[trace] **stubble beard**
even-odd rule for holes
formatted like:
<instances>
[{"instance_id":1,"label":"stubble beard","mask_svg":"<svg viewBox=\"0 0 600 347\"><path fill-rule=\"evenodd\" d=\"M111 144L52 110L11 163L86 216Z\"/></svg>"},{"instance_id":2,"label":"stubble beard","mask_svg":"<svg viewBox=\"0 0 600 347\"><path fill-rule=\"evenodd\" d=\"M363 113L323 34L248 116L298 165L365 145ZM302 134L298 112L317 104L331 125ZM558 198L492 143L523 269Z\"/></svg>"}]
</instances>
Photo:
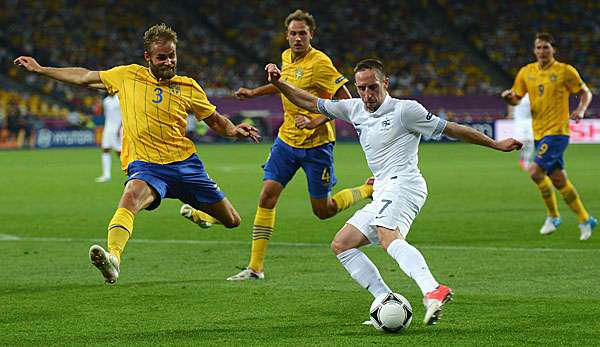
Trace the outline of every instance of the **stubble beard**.
<instances>
[{"instance_id":1,"label":"stubble beard","mask_svg":"<svg viewBox=\"0 0 600 347\"><path fill-rule=\"evenodd\" d=\"M163 81L161 80L166 80L170 79L174 77L176 73L176 65L174 65L170 68L161 68L149 62L149 65L152 72L157 79Z\"/></svg>"}]
</instances>

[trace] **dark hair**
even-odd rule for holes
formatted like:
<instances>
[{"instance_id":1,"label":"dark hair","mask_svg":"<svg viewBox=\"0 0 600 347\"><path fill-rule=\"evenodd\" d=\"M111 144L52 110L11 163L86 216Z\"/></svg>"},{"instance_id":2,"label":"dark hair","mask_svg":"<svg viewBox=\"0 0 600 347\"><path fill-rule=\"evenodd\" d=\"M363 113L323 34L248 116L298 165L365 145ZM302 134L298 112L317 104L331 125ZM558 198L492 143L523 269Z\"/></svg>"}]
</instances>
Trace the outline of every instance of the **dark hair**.
<instances>
[{"instance_id":1,"label":"dark hair","mask_svg":"<svg viewBox=\"0 0 600 347\"><path fill-rule=\"evenodd\" d=\"M286 32L291 21L295 20L300 21L304 21L309 28L309 29L311 33L315 31L316 29L316 22L314 18L310 13L298 9L293 12L289 14L286 18L284 22Z\"/></svg>"},{"instance_id":2,"label":"dark hair","mask_svg":"<svg viewBox=\"0 0 600 347\"><path fill-rule=\"evenodd\" d=\"M540 32L536 33L535 39L538 40L544 41L550 43L553 48L556 48L556 46L554 38L550 33L546 32Z\"/></svg>"},{"instance_id":3,"label":"dark hair","mask_svg":"<svg viewBox=\"0 0 600 347\"><path fill-rule=\"evenodd\" d=\"M153 43L160 42L166 42L170 41L177 45L177 35L175 31L164 23L163 23L152 26L144 33L144 52L150 52Z\"/></svg>"},{"instance_id":4,"label":"dark hair","mask_svg":"<svg viewBox=\"0 0 600 347\"><path fill-rule=\"evenodd\" d=\"M355 67L354 69L354 73L365 70L375 70L380 78L383 79L385 78L385 75L383 63L380 60L372 58L367 58L369 59L364 59L358 62Z\"/></svg>"}]
</instances>

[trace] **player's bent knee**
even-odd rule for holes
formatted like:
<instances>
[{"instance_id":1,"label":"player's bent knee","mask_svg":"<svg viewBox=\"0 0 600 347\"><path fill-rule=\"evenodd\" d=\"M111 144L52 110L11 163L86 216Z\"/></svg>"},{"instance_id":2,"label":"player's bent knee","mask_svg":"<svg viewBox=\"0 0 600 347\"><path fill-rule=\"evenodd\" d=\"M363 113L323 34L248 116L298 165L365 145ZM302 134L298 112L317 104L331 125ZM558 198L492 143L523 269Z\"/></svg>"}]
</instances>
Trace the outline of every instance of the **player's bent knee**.
<instances>
[{"instance_id":1,"label":"player's bent knee","mask_svg":"<svg viewBox=\"0 0 600 347\"><path fill-rule=\"evenodd\" d=\"M334 239L331 243L330 247L334 254L337 255L346 251L350 249L355 247L351 247L346 243L342 240Z\"/></svg>"},{"instance_id":2,"label":"player's bent knee","mask_svg":"<svg viewBox=\"0 0 600 347\"><path fill-rule=\"evenodd\" d=\"M230 214L226 220L222 221L221 221L226 228L234 228L238 227L241 223L241 217L235 211L231 213Z\"/></svg>"},{"instance_id":3,"label":"player's bent knee","mask_svg":"<svg viewBox=\"0 0 600 347\"><path fill-rule=\"evenodd\" d=\"M334 213L330 213L332 212L326 209L314 208L313 207L313 212L318 218L322 220L327 219L336 214Z\"/></svg>"}]
</instances>

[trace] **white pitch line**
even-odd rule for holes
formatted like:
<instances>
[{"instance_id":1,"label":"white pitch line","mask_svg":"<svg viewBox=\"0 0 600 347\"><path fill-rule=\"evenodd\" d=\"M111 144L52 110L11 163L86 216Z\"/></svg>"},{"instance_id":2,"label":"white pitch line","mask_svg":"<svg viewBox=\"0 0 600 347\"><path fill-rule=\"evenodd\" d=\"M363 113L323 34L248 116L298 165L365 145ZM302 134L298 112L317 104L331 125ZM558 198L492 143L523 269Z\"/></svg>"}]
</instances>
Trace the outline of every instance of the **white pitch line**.
<instances>
[{"instance_id":1,"label":"white pitch line","mask_svg":"<svg viewBox=\"0 0 600 347\"><path fill-rule=\"evenodd\" d=\"M451 246L429 245L417 245L421 249L471 251L487 251L510 252L528 252L533 253L556 252L587 253L600 253L600 249L581 249L559 248L530 248L500 247L478 246ZM128 242L136 243L157 244L180 244L203 245L249 245L250 241L222 240L162 240L140 239L132 239ZM14 235L4 234L0 234L0 241L17 241L40 242L104 242L106 239L86 239L70 238L48 237L22 237ZM278 242L269 242L274 246L299 247L329 247L329 243L312 243Z\"/></svg>"}]
</instances>

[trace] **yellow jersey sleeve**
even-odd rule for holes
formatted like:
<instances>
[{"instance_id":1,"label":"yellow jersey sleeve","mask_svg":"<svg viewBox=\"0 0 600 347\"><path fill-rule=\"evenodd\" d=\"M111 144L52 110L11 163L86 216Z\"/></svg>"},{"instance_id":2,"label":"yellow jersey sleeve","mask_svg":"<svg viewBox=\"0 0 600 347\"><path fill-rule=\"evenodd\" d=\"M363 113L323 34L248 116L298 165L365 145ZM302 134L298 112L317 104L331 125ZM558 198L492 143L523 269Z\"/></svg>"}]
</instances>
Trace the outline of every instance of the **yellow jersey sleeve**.
<instances>
[{"instance_id":1,"label":"yellow jersey sleeve","mask_svg":"<svg viewBox=\"0 0 600 347\"><path fill-rule=\"evenodd\" d=\"M572 66L567 64L565 71L565 85L567 89L570 93L578 93L585 85L579 74L576 69Z\"/></svg>"},{"instance_id":2,"label":"yellow jersey sleeve","mask_svg":"<svg viewBox=\"0 0 600 347\"><path fill-rule=\"evenodd\" d=\"M512 89L515 94L520 97L522 97L528 92L526 82L526 67L522 67L519 71L515 79L514 85L513 85Z\"/></svg>"},{"instance_id":3,"label":"yellow jersey sleeve","mask_svg":"<svg viewBox=\"0 0 600 347\"><path fill-rule=\"evenodd\" d=\"M195 115L198 120L202 120L210 116L216 112L216 108L207 98L205 93L198 83L194 80L192 80L191 99L191 108Z\"/></svg>"},{"instance_id":4,"label":"yellow jersey sleeve","mask_svg":"<svg viewBox=\"0 0 600 347\"><path fill-rule=\"evenodd\" d=\"M341 87L348 82L348 79L340 73L336 69L329 58L327 58L317 63L317 69L314 75L314 82L317 88L323 91L327 91L328 95L320 95L320 97L325 98L332 98L340 87Z\"/></svg>"},{"instance_id":5,"label":"yellow jersey sleeve","mask_svg":"<svg viewBox=\"0 0 600 347\"><path fill-rule=\"evenodd\" d=\"M108 93L112 95L118 92L121 87L122 87L124 79L127 77L127 73L131 67L131 65L126 65L124 66L120 66L114 67L108 70L103 71L99 71L99 75L103 83L107 89Z\"/></svg>"}]
</instances>

